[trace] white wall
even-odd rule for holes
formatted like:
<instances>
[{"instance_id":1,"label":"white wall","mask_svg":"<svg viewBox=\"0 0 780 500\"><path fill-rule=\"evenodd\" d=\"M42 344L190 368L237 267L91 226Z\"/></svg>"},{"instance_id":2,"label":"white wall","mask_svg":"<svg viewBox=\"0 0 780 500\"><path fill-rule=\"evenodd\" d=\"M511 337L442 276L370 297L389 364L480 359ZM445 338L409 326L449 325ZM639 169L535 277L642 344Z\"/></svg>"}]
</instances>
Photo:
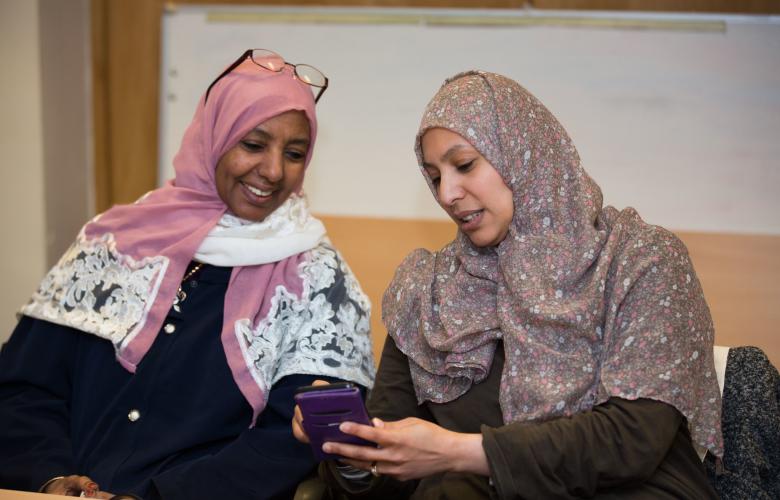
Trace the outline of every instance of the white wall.
<instances>
[{"instance_id":1,"label":"white wall","mask_svg":"<svg viewBox=\"0 0 780 500\"><path fill-rule=\"evenodd\" d=\"M319 139L305 185L314 211L320 214L398 218L445 218L418 172L411 146L424 106L446 77L469 68L500 72L517 80L544 102L566 127L580 153L585 168L603 189L605 202L620 208L633 205L647 221L676 230L780 234L780 140L780 18L754 16L576 13L448 11L450 25L426 21L430 9L359 10L360 14L383 12L386 19L375 24L331 20L334 12L348 16L350 9L235 8L196 6L178 8L164 18L161 177L172 176L171 161L199 97L213 78L247 47L273 48L290 61L314 64L329 76L332 84L318 104ZM540 22L513 26L459 25L463 17L478 16ZM565 15L580 26L553 25L538 17ZM395 23L401 11L424 20Z\"/></svg>"},{"instance_id":2,"label":"white wall","mask_svg":"<svg viewBox=\"0 0 780 500\"><path fill-rule=\"evenodd\" d=\"M41 76L39 43L38 2L27 0L0 0L0 59L4 68L0 72L0 161L0 212L2 216L2 244L0 248L0 274L4 283L0 287L0 341L4 341L16 323L15 312L29 297L44 273L46 265L45 216L43 174L43 136L41 94Z\"/></svg>"}]
</instances>

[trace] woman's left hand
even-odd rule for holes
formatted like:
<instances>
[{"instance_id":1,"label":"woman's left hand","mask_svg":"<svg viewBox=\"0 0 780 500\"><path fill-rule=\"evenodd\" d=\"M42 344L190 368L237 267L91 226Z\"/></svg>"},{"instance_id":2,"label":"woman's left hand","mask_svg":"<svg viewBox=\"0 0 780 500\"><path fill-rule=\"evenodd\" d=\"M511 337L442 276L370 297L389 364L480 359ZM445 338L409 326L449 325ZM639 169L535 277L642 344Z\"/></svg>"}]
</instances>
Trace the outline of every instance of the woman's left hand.
<instances>
[{"instance_id":1,"label":"woman's left hand","mask_svg":"<svg viewBox=\"0 0 780 500\"><path fill-rule=\"evenodd\" d=\"M346 458L343 461L363 470L371 470L372 465L376 462L376 472L402 480L415 479L446 471L471 472L488 476L489 469L482 445L482 435L459 433L447 430L433 423L417 418L406 418L400 421L388 422L375 418L373 427L349 422L342 423L340 427L341 431L377 443L379 448L332 442L326 443L323 447L326 452L338 454Z\"/></svg>"}]
</instances>

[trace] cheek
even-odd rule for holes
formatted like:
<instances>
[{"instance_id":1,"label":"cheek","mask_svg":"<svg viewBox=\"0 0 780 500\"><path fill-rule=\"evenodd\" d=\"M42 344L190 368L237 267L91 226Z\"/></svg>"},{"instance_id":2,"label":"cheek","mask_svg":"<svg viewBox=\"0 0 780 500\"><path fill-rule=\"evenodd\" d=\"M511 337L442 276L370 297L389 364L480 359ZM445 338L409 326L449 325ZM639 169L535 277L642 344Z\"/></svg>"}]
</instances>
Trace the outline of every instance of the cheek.
<instances>
[{"instance_id":1,"label":"cheek","mask_svg":"<svg viewBox=\"0 0 780 500\"><path fill-rule=\"evenodd\" d=\"M437 204L441 207L446 211L446 207L441 201L439 191L440 186L435 185L431 180L427 173L423 172L423 176Z\"/></svg>"},{"instance_id":2,"label":"cheek","mask_svg":"<svg viewBox=\"0 0 780 500\"><path fill-rule=\"evenodd\" d=\"M512 193L508 189L505 198L505 202L503 203L504 211L504 218L506 223L507 229L512 222L514 215L514 205Z\"/></svg>"},{"instance_id":3,"label":"cheek","mask_svg":"<svg viewBox=\"0 0 780 500\"><path fill-rule=\"evenodd\" d=\"M500 186L495 187L498 191L499 195L495 197L496 203L496 210L502 226L502 230L507 229L511 223L514 216L514 208L513 193L499 177Z\"/></svg>"},{"instance_id":4,"label":"cheek","mask_svg":"<svg viewBox=\"0 0 780 500\"><path fill-rule=\"evenodd\" d=\"M305 167L302 165L294 165L286 169L285 176L285 184L287 189L291 191L296 191L302 188L303 181L305 172Z\"/></svg>"},{"instance_id":5,"label":"cheek","mask_svg":"<svg viewBox=\"0 0 780 500\"><path fill-rule=\"evenodd\" d=\"M214 174L216 191L222 200L227 203L227 199L231 190L235 184L237 175L236 171L240 164L236 160L235 155L231 155L228 151L218 163Z\"/></svg>"},{"instance_id":6,"label":"cheek","mask_svg":"<svg viewBox=\"0 0 780 500\"><path fill-rule=\"evenodd\" d=\"M226 201L225 198L227 190L227 180L226 169L221 159L215 170L214 176L215 182L215 186L217 193L223 201Z\"/></svg>"}]
</instances>

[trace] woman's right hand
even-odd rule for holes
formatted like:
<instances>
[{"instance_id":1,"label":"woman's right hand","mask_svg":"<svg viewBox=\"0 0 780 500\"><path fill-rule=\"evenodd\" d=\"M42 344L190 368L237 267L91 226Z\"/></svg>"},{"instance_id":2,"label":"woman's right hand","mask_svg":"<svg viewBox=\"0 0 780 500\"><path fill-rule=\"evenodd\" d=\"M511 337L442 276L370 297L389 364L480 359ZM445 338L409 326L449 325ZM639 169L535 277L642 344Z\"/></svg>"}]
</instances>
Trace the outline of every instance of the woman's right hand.
<instances>
[{"instance_id":1,"label":"woman's right hand","mask_svg":"<svg viewBox=\"0 0 780 500\"><path fill-rule=\"evenodd\" d=\"M109 499L115 495L107 492L100 491L97 483L87 476L71 475L56 479L50 482L42 489L41 493L80 497L83 491L85 497L93 498Z\"/></svg>"},{"instance_id":2,"label":"woman's right hand","mask_svg":"<svg viewBox=\"0 0 780 500\"><path fill-rule=\"evenodd\" d=\"M292 429L294 437L299 441L303 443L309 443L310 441L303 427L303 417L298 405L296 405L294 409L294 414L292 422ZM322 380L316 380L311 384L314 386L329 385L329 382Z\"/></svg>"}]
</instances>

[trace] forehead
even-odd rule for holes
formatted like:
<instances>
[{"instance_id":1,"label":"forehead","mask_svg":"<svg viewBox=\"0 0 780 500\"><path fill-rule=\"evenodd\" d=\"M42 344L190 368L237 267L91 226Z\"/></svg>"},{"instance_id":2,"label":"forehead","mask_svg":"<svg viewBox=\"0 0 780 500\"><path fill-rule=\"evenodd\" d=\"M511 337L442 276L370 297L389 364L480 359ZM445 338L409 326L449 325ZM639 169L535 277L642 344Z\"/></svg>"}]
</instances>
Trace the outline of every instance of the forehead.
<instances>
[{"instance_id":1,"label":"forehead","mask_svg":"<svg viewBox=\"0 0 780 500\"><path fill-rule=\"evenodd\" d=\"M437 127L426 130L421 137L420 142L424 156L434 155L444 153L452 148L463 147L468 147L473 149L473 145L457 132L446 128Z\"/></svg>"},{"instance_id":2,"label":"forehead","mask_svg":"<svg viewBox=\"0 0 780 500\"><path fill-rule=\"evenodd\" d=\"M257 125L253 130L269 133L273 135L304 135L308 136L310 129L309 121L304 112L297 110L291 110L272 117Z\"/></svg>"}]
</instances>

